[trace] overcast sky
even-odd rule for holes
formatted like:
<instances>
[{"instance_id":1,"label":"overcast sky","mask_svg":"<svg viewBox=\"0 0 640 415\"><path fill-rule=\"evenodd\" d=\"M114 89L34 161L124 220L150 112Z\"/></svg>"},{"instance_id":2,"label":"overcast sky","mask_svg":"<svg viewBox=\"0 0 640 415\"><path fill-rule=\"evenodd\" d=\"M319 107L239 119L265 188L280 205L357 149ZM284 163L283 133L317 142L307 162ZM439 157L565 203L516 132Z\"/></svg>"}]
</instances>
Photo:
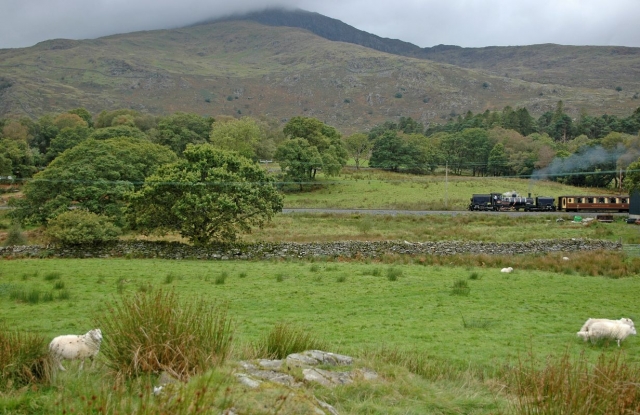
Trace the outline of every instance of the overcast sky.
<instances>
[{"instance_id":1,"label":"overcast sky","mask_svg":"<svg viewBox=\"0 0 640 415\"><path fill-rule=\"evenodd\" d=\"M640 47L640 0L270 0L46 0L0 0L2 14L0 28L0 48L28 47L44 40L57 38L84 39L134 31L181 27L196 22L233 13L261 10L267 7L288 7L317 12L378 36L398 39L426 47L442 44L470 47L521 45L552 43L568 45L608 45Z\"/></svg>"}]
</instances>

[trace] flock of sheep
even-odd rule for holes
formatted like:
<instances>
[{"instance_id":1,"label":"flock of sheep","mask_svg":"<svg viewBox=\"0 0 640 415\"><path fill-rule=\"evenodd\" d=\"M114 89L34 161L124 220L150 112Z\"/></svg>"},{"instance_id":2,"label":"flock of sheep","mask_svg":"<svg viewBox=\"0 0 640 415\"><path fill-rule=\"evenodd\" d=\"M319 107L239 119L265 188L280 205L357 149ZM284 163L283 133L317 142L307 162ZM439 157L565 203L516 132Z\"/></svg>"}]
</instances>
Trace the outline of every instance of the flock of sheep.
<instances>
[{"instance_id":1,"label":"flock of sheep","mask_svg":"<svg viewBox=\"0 0 640 415\"><path fill-rule=\"evenodd\" d=\"M82 369L85 359L90 359L93 367L94 359L99 351L102 339L102 333L100 329L93 329L83 335L65 335L56 337L49 343L49 350L52 361L57 368L63 371L66 369L62 366L62 360L81 360L80 369ZM620 343L630 335L637 335L633 320L626 318L622 318L618 320L600 319L589 318L576 334L585 341L589 340L593 342L603 339L612 339L617 341L618 347L620 347Z\"/></svg>"}]
</instances>

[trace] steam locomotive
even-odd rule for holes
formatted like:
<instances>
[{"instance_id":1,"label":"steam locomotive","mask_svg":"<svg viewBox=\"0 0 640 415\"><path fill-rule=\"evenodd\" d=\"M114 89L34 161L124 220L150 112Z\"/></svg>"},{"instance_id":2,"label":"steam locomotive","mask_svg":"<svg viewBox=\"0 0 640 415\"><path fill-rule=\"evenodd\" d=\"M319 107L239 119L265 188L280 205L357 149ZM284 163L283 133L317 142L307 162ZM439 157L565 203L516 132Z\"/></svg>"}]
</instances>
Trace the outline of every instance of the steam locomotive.
<instances>
[{"instance_id":1,"label":"steam locomotive","mask_svg":"<svg viewBox=\"0 0 640 415\"><path fill-rule=\"evenodd\" d=\"M494 211L523 210L527 212L552 212L558 210L568 212L593 211L594 212L629 212L629 196L623 195L613 195L609 196L601 195L566 195L557 197L557 206L555 197L539 196L532 198L530 193L527 197L521 196L515 192L507 192L505 193L475 194L472 195L468 209L472 211Z\"/></svg>"}]
</instances>

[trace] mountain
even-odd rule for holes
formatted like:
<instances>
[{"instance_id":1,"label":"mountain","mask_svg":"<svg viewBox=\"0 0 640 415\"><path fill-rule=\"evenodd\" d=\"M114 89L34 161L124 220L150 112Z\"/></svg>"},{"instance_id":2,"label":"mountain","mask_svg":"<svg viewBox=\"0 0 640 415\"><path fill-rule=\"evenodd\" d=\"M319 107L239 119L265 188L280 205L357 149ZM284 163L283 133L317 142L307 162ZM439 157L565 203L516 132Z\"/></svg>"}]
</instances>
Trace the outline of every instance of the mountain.
<instances>
[{"instance_id":1,"label":"mountain","mask_svg":"<svg viewBox=\"0 0 640 415\"><path fill-rule=\"evenodd\" d=\"M578 87L615 89L619 87L627 91L640 92L640 48L610 46L606 47L594 46L568 46L549 44L527 46L468 48L450 45L439 45L429 48L423 48L401 40L384 38L359 30L340 21L317 13L300 10L271 9L265 11L229 17L224 20L248 20L271 26L282 26L302 28L329 40L351 43L384 52L404 56L431 60L471 69L483 70L498 76L521 79L533 82Z\"/></svg>"},{"instance_id":2,"label":"mountain","mask_svg":"<svg viewBox=\"0 0 640 415\"><path fill-rule=\"evenodd\" d=\"M120 108L131 108L158 115L181 111L198 113L203 115L266 116L282 120L298 115L317 117L346 133L363 130L385 121L409 116L425 124L445 121L450 117L470 111L500 110L506 106L525 107L535 116L554 109L560 99L570 114L577 116L581 109L596 115L607 114L630 115L639 105L638 48L577 47L553 45L472 49L440 46L425 49L397 40L380 38L319 14L297 11L272 10L256 14L203 23L179 29L137 32L79 41L61 39L49 40L28 48L0 50L0 116L23 115L33 117L83 106L93 113Z\"/></svg>"}]
</instances>

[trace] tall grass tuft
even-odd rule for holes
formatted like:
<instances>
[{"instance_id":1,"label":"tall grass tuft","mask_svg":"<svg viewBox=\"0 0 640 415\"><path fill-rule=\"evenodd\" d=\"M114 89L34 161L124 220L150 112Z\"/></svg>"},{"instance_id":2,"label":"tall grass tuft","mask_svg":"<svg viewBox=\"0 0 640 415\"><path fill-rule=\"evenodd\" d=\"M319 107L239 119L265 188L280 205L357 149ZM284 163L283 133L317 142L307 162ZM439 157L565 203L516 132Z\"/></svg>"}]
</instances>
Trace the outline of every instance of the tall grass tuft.
<instances>
[{"instance_id":1,"label":"tall grass tuft","mask_svg":"<svg viewBox=\"0 0 640 415\"><path fill-rule=\"evenodd\" d=\"M44 275L44 280L47 281L51 281L55 280L60 279L61 275L61 273L57 272L50 272Z\"/></svg>"},{"instance_id":2,"label":"tall grass tuft","mask_svg":"<svg viewBox=\"0 0 640 415\"><path fill-rule=\"evenodd\" d=\"M35 288L29 291L22 289L15 288L17 289L12 289L9 293L9 298L21 302L31 304L38 304L41 299L41 291Z\"/></svg>"},{"instance_id":3,"label":"tall grass tuft","mask_svg":"<svg viewBox=\"0 0 640 415\"><path fill-rule=\"evenodd\" d=\"M512 386L512 392L517 398L515 405L516 412L520 414L548 413L584 415L591 414L631 414L640 412L640 395L637 382L640 377L640 366L636 363L625 363L619 352L611 356L601 354L594 365L583 354L573 359L566 352L562 357L548 360L545 367L540 368L533 357L526 361L520 361L519 366L515 369L509 382Z\"/></svg>"},{"instance_id":4,"label":"tall grass tuft","mask_svg":"<svg viewBox=\"0 0 640 415\"><path fill-rule=\"evenodd\" d=\"M203 299L186 302L181 302L174 292L166 292L159 290L154 293L138 293L132 296L124 296L120 302L108 303L108 312L95 318L96 326L101 327L104 333L110 333L101 351L109 368L121 376L130 377L153 373L157 374L163 371L179 379L186 380L192 375L201 373L224 362L230 353L232 336L232 322L227 313L227 307L207 303Z\"/></svg>"},{"instance_id":5,"label":"tall grass tuft","mask_svg":"<svg viewBox=\"0 0 640 415\"><path fill-rule=\"evenodd\" d=\"M479 273L474 271L469 275L469 279L472 280L479 280L481 278L479 274Z\"/></svg>"},{"instance_id":6,"label":"tall grass tuft","mask_svg":"<svg viewBox=\"0 0 640 415\"><path fill-rule=\"evenodd\" d=\"M386 275L388 280L391 281L395 281L404 274L401 268L400 268L391 267L387 269Z\"/></svg>"},{"instance_id":7,"label":"tall grass tuft","mask_svg":"<svg viewBox=\"0 0 640 415\"><path fill-rule=\"evenodd\" d=\"M29 384L39 383L42 384L48 384L51 379L51 371L44 337L40 335L32 333L24 333L16 331L10 331L3 325L0 329L0 390L8 390L14 388L19 388Z\"/></svg>"},{"instance_id":8,"label":"tall grass tuft","mask_svg":"<svg viewBox=\"0 0 640 415\"><path fill-rule=\"evenodd\" d=\"M227 271L223 271L215 278L214 282L216 285L220 285L224 284L229 275Z\"/></svg>"},{"instance_id":9,"label":"tall grass tuft","mask_svg":"<svg viewBox=\"0 0 640 415\"><path fill-rule=\"evenodd\" d=\"M290 354L310 350L326 348L326 344L312 334L293 324L284 322L281 322L276 324L270 332L262 339L255 344L254 349L256 356L274 359L282 359Z\"/></svg>"},{"instance_id":10,"label":"tall grass tuft","mask_svg":"<svg viewBox=\"0 0 640 415\"><path fill-rule=\"evenodd\" d=\"M459 295L464 296L469 295L470 291L470 288L468 283L467 280L461 279L457 279L459 280L454 281L453 285L451 289L451 294L454 295Z\"/></svg>"},{"instance_id":11,"label":"tall grass tuft","mask_svg":"<svg viewBox=\"0 0 640 415\"><path fill-rule=\"evenodd\" d=\"M165 275L164 282L166 284L170 284L174 281L176 277L174 273L170 272Z\"/></svg>"},{"instance_id":12,"label":"tall grass tuft","mask_svg":"<svg viewBox=\"0 0 640 415\"><path fill-rule=\"evenodd\" d=\"M58 300L66 300L70 299L71 296L69 290L67 289L63 289L58 292Z\"/></svg>"},{"instance_id":13,"label":"tall grass tuft","mask_svg":"<svg viewBox=\"0 0 640 415\"><path fill-rule=\"evenodd\" d=\"M60 290L65 288L65 284L64 281L56 281L53 288L57 290Z\"/></svg>"}]
</instances>

